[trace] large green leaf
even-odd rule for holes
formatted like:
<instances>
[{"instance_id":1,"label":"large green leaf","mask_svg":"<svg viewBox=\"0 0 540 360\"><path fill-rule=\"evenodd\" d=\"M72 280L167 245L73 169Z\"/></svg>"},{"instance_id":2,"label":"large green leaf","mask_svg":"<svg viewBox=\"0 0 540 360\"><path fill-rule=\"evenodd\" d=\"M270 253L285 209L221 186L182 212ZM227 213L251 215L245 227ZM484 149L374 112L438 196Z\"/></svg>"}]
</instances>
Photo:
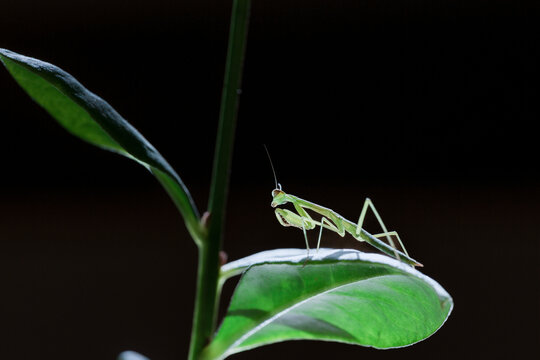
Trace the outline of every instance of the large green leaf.
<instances>
[{"instance_id":1,"label":"large green leaf","mask_svg":"<svg viewBox=\"0 0 540 360\"><path fill-rule=\"evenodd\" d=\"M453 305L452 298L438 283L411 267L390 257L377 254L368 254L353 250L320 249L318 253L306 262L306 251L301 249L279 249L261 253L233 262L222 267L222 277L226 278L246 269L235 291L226 316L213 340L203 353L203 359L222 359L231 354L276 342L299 339L327 340L380 348L389 348L407 346L427 338L441 327L451 312Z\"/></svg>"},{"instance_id":2,"label":"large green leaf","mask_svg":"<svg viewBox=\"0 0 540 360\"><path fill-rule=\"evenodd\" d=\"M105 101L81 85L74 77L52 64L18 54L5 49L0 49L0 59L12 76L27 93L67 130L74 135L94 145L123 155L135 160L151 171L158 179L166 189L181 212L191 233L197 237L200 231L199 216L194 203L187 189L178 175L156 149L131 125Z\"/></svg>"}]
</instances>

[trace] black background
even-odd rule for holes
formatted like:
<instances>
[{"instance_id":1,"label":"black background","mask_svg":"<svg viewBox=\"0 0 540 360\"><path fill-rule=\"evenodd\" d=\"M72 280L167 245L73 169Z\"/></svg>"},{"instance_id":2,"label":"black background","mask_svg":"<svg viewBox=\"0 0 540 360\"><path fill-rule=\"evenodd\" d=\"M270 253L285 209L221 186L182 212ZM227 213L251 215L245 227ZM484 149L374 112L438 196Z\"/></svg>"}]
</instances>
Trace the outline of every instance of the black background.
<instances>
[{"instance_id":1,"label":"black background","mask_svg":"<svg viewBox=\"0 0 540 360\"><path fill-rule=\"evenodd\" d=\"M478 356L496 358L525 355L536 348L539 335L538 234L540 187L537 144L539 39L535 31L540 18L535 1L426 0L286 1L254 1L253 6L231 181L225 248L231 260L274 247L304 247L301 232L279 226L269 205L273 179L262 144L268 144L283 190L332 208L351 220L356 220L366 195L373 199L388 226L399 231L411 254L425 264L424 272L441 283L455 299L455 311L437 334L413 347L384 351L326 342L287 342L232 356L236 359L306 356L313 359L367 357L371 359L401 358L432 359ZM0 105L2 170L0 180L1 359L114 359L121 350L134 349L156 360L186 358L190 332L197 252L170 200L143 168L121 157L101 151L70 136L29 99L4 70L0 72ZM0 46L56 64L77 77L85 86L108 101L150 140L179 172L202 212L206 206L222 81L231 1L88 1L84 2L3 0L0 15ZM323 246L370 249L350 239L341 240L326 232ZM223 307L235 286L226 285ZM367 230L377 231L375 222Z\"/></svg>"}]
</instances>

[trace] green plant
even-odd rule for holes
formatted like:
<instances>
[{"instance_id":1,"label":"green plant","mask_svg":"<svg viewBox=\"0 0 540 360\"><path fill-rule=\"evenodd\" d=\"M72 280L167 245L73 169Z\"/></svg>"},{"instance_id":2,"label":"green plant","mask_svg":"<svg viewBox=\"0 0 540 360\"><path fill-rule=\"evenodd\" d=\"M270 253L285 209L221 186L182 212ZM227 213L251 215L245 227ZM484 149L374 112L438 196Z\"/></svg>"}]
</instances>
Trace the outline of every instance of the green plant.
<instances>
[{"instance_id":1,"label":"green plant","mask_svg":"<svg viewBox=\"0 0 540 360\"><path fill-rule=\"evenodd\" d=\"M198 278L189 359L222 359L233 353L276 342L295 339L330 340L380 348L389 348L409 345L427 338L443 324L452 310L453 302L448 293L434 281L402 262L380 255L365 254L354 250L322 249L305 264L305 250L293 249L271 250L220 266L219 253L222 247L222 236L231 158L249 14L250 0L234 0L225 75L208 210L201 216L181 178L153 146L106 102L86 89L73 77L54 65L0 48L0 60L23 89L70 133L96 146L121 154L143 165L154 175L171 197L184 219L187 229L199 249ZM216 333L216 317L221 287L229 277L243 274L231 301L227 314ZM144 359L141 355L131 352L120 354L121 359Z\"/></svg>"}]
</instances>

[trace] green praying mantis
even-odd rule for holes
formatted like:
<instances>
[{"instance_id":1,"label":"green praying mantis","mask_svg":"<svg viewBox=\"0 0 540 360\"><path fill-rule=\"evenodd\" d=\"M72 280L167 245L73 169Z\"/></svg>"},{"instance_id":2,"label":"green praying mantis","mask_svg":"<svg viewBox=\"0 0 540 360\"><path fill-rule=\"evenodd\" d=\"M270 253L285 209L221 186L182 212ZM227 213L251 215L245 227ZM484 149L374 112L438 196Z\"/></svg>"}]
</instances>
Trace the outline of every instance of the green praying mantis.
<instances>
[{"instance_id":1,"label":"green praying mantis","mask_svg":"<svg viewBox=\"0 0 540 360\"><path fill-rule=\"evenodd\" d=\"M272 201L271 205L275 210L275 214L280 224L286 227L294 227L302 229L304 235L308 258L310 250L307 235L307 230L313 230L319 225L320 229L317 244L317 250L319 249L323 228L333 231L343 237L348 233L354 237L357 241L364 241L386 254L412 266L424 266L409 256L397 232L395 231L388 231L378 212L370 199L366 198L359 218L358 223L353 223L329 208L324 207L290 194L285 193L282 189L281 184L278 183L274 168L267 149L266 150L269 158L273 173L276 187L272 192ZM384 232L372 235L362 228L368 209L371 209ZM295 212L277 207L287 203L291 203L296 211ZM321 220L317 221L310 216L306 210L309 210L322 216ZM404 252L399 251L392 240L392 236L396 237ZM379 239L385 237L390 245L388 245Z\"/></svg>"}]
</instances>

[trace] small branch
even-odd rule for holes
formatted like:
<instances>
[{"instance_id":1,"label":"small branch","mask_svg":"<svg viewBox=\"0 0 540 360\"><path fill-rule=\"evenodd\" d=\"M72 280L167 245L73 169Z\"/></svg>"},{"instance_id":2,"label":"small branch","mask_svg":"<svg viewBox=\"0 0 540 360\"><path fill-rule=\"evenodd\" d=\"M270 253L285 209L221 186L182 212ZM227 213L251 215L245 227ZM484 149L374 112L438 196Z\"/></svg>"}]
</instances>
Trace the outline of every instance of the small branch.
<instances>
[{"instance_id":1,"label":"small branch","mask_svg":"<svg viewBox=\"0 0 540 360\"><path fill-rule=\"evenodd\" d=\"M233 0L228 48L216 145L208 209L210 215L208 227L208 234L199 245L199 258L197 288L190 348L188 360L194 360L198 358L202 350L210 340L215 331L218 302L218 284L220 264L219 259L219 253L222 247L222 241L230 171L233 148L239 97L249 18L250 0Z\"/></svg>"}]
</instances>

